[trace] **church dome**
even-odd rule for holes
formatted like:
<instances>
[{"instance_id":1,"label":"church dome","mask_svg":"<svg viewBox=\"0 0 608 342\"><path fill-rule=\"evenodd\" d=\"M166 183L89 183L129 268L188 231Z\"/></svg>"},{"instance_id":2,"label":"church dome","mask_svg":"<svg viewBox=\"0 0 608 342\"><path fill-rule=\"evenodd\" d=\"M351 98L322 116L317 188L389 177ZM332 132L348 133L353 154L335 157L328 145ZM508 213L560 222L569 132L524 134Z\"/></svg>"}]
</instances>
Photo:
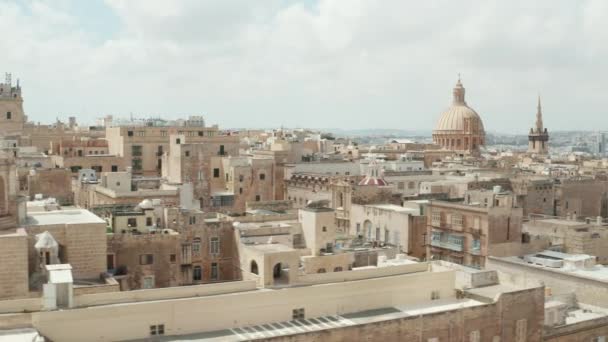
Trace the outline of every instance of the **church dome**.
<instances>
[{"instance_id":1,"label":"church dome","mask_svg":"<svg viewBox=\"0 0 608 342\"><path fill-rule=\"evenodd\" d=\"M484 130L483 122L477 112L468 106L465 100L465 89L459 79L453 91L453 95L454 97L452 105L442 113L435 129L435 131L443 131L440 133L458 132L458 133L471 130L472 131L483 132Z\"/></svg>"},{"instance_id":2,"label":"church dome","mask_svg":"<svg viewBox=\"0 0 608 342\"><path fill-rule=\"evenodd\" d=\"M476 126L478 131L484 131L483 123L479 115L471 108L465 105L453 105L446 109L442 114L434 131L465 131L465 128L467 119L472 124L472 128Z\"/></svg>"},{"instance_id":3,"label":"church dome","mask_svg":"<svg viewBox=\"0 0 608 342\"><path fill-rule=\"evenodd\" d=\"M468 106L465 100L465 90L459 78L457 83L453 90L453 101L451 106L443 112L433 132L433 141L444 149L474 153L478 152L479 146L485 144L485 132L483 123L481 118L475 110Z\"/></svg>"}]
</instances>

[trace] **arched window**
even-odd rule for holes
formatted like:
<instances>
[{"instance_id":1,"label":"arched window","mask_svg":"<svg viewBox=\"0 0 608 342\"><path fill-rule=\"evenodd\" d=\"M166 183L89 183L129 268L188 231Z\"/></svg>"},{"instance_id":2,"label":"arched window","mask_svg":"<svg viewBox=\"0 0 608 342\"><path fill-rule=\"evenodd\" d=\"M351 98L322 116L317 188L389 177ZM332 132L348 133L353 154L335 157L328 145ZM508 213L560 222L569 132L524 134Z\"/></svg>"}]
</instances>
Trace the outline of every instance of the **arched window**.
<instances>
[{"instance_id":1,"label":"arched window","mask_svg":"<svg viewBox=\"0 0 608 342\"><path fill-rule=\"evenodd\" d=\"M318 269L317 273L326 273L326 272L325 268L322 268Z\"/></svg>"},{"instance_id":2,"label":"arched window","mask_svg":"<svg viewBox=\"0 0 608 342\"><path fill-rule=\"evenodd\" d=\"M334 272L339 272L343 271L342 267L339 266L334 268Z\"/></svg>"}]
</instances>

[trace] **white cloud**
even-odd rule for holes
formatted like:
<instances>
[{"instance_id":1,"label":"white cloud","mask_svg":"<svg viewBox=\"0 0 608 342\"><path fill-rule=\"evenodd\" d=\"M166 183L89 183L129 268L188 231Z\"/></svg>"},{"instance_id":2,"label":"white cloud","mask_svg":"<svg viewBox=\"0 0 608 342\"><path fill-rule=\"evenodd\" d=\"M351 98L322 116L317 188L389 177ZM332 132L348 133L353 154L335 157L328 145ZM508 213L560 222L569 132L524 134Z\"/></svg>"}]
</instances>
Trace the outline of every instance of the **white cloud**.
<instances>
[{"instance_id":1,"label":"white cloud","mask_svg":"<svg viewBox=\"0 0 608 342\"><path fill-rule=\"evenodd\" d=\"M482 116L488 130L525 133L534 120L536 93L542 92L547 126L552 129L572 129L571 116L580 117L580 129L608 128L602 120L605 104L602 75L607 73L608 8L605 1L513 1L509 2L445 1L411 2L402 1L326 0L301 2L280 0L256 1L215 1L105 0L122 24L113 36L101 42L77 24L87 18L76 18L71 9L73 1L45 2L33 0L19 5L10 2L0 7L0 31L13 33L0 42L0 66L23 80L27 113L36 120L51 120L57 115L80 113L81 120L105 114L166 114L173 117L201 112L224 127L278 125L320 127L390 127L408 129L431 129L442 109L448 105L456 74L462 72L469 102Z\"/></svg>"}]
</instances>

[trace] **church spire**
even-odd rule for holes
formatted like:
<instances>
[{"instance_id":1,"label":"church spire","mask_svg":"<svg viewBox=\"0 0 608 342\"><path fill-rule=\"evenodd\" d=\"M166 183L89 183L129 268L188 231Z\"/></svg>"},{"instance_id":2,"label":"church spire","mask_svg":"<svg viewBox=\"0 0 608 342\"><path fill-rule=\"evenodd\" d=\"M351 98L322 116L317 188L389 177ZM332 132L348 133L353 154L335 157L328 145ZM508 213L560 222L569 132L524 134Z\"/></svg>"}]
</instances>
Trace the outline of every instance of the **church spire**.
<instances>
[{"instance_id":1,"label":"church spire","mask_svg":"<svg viewBox=\"0 0 608 342\"><path fill-rule=\"evenodd\" d=\"M462 84L460 74L458 74L458 80L453 90L453 104L456 105L466 105L465 98L465 89Z\"/></svg>"},{"instance_id":2,"label":"church spire","mask_svg":"<svg viewBox=\"0 0 608 342\"><path fill-rule=\"evenodd\" d=\"M538 101L536 119L536 129L538 132L542 132L543 130L542 111L540 95L538 97Z\"/></svg>"}]
</instances>

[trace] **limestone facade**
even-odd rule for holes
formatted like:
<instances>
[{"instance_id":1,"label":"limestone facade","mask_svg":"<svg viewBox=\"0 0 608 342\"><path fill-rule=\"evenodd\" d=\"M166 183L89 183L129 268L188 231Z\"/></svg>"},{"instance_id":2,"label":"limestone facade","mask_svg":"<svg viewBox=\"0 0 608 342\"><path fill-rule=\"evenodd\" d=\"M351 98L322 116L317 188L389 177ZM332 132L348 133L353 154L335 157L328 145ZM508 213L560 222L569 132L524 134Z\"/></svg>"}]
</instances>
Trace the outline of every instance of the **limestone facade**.
<instances>
[{"instance_id":1,"label":"limestone facade","mask_svg":"<svg viewBox=\"0 0 608 342\"><path fill-rule=\"evenodd\" d=\"M11 233L7 233L0 235L0 249L3 253L0 253L0 299L11 299L28 297L29 291L28 254L28 240L27 235L23 229L19 229L15 232Z\"/></svg>"},{"instance_id":2,"label":"limestone facade","mask_svg":"<svg viewBox=\"0 0 608 342\"><path fill-rule=\"evenodd\" d=\"M427 235L429 239L427 247L427 258L446 260L458 264L468 265L478 268L484 266L487 256L491 254L492 245L509 242L521 242L522 224L522 209L513 206L513 197L509 194L501 195L486 191L488 197L484 196L483 201L477 202L473 196L472 202L458 203L431 200L427 209Z\"/></svg>"},{"instance_id":3,"label":"limestone facade","mask_svg":"<svg viewBox=\"0 0 608 342\"><path fill-rule=\"evenodd\" d=\"M5 74L5 81L0 84L0 131L3 136L17 136L22 134L25 122L27 121L23 108L23 101L21 89L18 80L16 85L12 84L12 74Z\"/></svg>"}]
</instances>

